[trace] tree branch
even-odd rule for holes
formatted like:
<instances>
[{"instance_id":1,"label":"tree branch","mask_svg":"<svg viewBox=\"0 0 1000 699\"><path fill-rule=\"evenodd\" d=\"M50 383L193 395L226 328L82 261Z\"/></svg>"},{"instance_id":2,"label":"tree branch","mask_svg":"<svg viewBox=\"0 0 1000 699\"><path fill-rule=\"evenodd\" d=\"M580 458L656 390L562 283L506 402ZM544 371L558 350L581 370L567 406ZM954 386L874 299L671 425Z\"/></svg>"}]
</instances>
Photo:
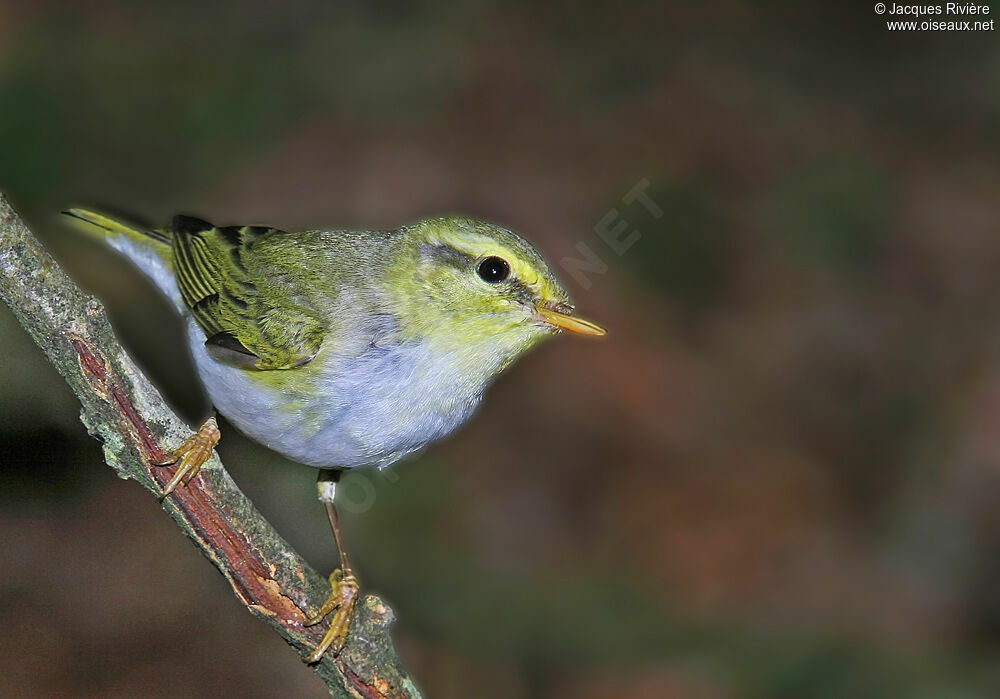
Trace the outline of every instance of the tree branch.
<instances>
[{"instance_id":1,"label":"tree branch","mask_svg":"<svg viewBox=\"0 0 1000 699\"><path fill-rule=\"evenodd\" d=\"M0 193L0 296L77 395L83 407L81 417L90 434L103 442L105 459L122 479L134 479L157 497L172 469L149 466L164 457L163 445L178 445L191 431L172 411L118 343L100 302L84 294L61 270ZM181 487L160 505L228 580L237 598L251 613L264 621L304 657L321 639L325 625L302 627L310 609L316 609L329 592L329 585L279 535L238 488L215 455L188 487ZM335 697L406 699L420 696L395 654L388 632L395 616L379 598L367 595L358 606L347 645L336 658L328 653L314 668Z\"/></svg>"}]
</instances>

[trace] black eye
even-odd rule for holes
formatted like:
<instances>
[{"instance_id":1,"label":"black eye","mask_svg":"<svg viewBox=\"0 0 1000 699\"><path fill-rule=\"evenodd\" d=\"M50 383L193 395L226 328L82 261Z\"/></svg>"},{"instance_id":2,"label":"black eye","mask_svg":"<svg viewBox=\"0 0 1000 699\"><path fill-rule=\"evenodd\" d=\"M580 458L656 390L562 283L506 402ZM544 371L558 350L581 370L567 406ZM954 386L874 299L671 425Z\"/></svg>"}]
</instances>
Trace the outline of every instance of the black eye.
<instances>
[{"instance_id":1,"label":"black eye","mask_svg":"<svg viewBox=\"0 0 1000 699\"><path fill-rule=\"evenodd\" d=\"M507 279L510 273L510 265L500 257L492 256L484 259L480 262L477 268L478 275L485 281L492 284L499 283Z\"/></svg>"}]
</instances>

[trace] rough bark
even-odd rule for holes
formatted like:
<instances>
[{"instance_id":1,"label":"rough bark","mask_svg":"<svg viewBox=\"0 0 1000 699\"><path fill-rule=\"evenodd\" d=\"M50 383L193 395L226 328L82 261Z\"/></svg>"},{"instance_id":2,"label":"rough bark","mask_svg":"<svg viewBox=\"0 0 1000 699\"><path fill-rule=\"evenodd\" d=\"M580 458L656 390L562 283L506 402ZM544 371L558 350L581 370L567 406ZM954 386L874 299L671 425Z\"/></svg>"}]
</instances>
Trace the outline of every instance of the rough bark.
<instances>
[{"instance_id":1,"label":"rough bark","mask_svg":"<svg viewBox=\"0 0 1000 699\"><path fill-rule=\"evenodd\" d=\"M179 444L192 431L173 412L119 344L99 301L83 293L53 260L0 193L0 296L77 395L82 405L82 419L90 434L103 442L105 460L121 478L136 480L156 498L174 469L150 465L163 458L166 446ZM317 608L329 592L329 582L310 568L261 515L228 475L215 455L196 478L159 504L228 580L238 600L305 657L320 640L327 624L303 628L308 612ZM367 596L359 602L347 645L336 658L329 653L313 668L336 697L407 698L420 696L394 652L389 633L394 617L391 609L375 596Z\"/></svg>"}]
</instances>

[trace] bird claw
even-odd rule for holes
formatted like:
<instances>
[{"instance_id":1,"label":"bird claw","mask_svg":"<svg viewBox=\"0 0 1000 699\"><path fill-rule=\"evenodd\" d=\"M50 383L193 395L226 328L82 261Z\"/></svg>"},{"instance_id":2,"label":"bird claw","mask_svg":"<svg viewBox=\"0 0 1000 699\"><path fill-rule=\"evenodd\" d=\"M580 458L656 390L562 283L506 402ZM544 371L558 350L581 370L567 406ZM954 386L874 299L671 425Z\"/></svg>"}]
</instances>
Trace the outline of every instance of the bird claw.
<instances>
[{"instance_id":1,"label":"bird claw","mask_svg":"<svg viewBox=\"0 0 1000 699\"><path fill-rule=\"evenodd\" d=\"M220 432L215 417L208 419L200 428L177 448L168 453L164 461L154 463L155 466L166 466L177 463L177 467L172 477L164 487L161 493L161 499L166 497L175 490L178 485L182 484L186 485L198 474L202 466L211 456L214 448L220 440Z\"/></svg>"},{"instance_id":2,"label":"bird claw","mask_svg":"<svg viewBox=\"0 0 1000 699\"><path fill-rule=\"evenodd\" d=\"M319 623L333 611L334 615L329 628L320 643L310 655L304 659L307 664L317 663L329 648L335 654L339 653L346 641L359 591L359 584L353 575L344 576L339 568L330 575L331 593L317 612L309 617L302 625L311 626Z\"/></svg>"}]
</instances>

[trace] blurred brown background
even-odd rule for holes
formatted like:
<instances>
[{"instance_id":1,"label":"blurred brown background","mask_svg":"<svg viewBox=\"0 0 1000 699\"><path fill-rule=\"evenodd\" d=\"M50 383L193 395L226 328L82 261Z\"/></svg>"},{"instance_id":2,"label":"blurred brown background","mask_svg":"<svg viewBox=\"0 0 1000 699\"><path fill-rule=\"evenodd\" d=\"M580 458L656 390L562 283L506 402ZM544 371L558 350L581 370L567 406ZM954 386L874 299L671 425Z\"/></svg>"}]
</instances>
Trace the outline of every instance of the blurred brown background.
<instances>
[{"instance_id":1,"label":"blurred brown background","mask_svg":"<svg viewBox=\"0 0 1000 699\"><path fill-rule=\"evenodd\" d=\"M179 210L217 221L297 226L394 227L421 216L456 211L495 220L526 234L555 265L584 242L608 267L586 288L562 272L581 310L611 328L603 343L558 338L504 375L471 425L415 462L370 477L377 493L372 508L344 519L362 582L395 606L400 650L427 697L598 699L616 697L988 697L1000 694L1000 55L996 33L890 33L868 3L438 2L214 2L4 2L0 3L0 184L77 281L104 300L126 345L192 424L207 414L169 308L126 262L68 230L54 213L73 204L105 204L161 224ZM0 309L0 690L3 696L323 696L325 690L281 641L239 608L223 580L139 487L116 479L78 421L75 399L5 309ZM290 464L223 427L222 458L257 505L319 570L329 571L336 557L308 468ZM614 254L593 229L612 210L642 237L623 255ZM644 179L661 218L623 196Z\"/></svg>"}]
</instances>

